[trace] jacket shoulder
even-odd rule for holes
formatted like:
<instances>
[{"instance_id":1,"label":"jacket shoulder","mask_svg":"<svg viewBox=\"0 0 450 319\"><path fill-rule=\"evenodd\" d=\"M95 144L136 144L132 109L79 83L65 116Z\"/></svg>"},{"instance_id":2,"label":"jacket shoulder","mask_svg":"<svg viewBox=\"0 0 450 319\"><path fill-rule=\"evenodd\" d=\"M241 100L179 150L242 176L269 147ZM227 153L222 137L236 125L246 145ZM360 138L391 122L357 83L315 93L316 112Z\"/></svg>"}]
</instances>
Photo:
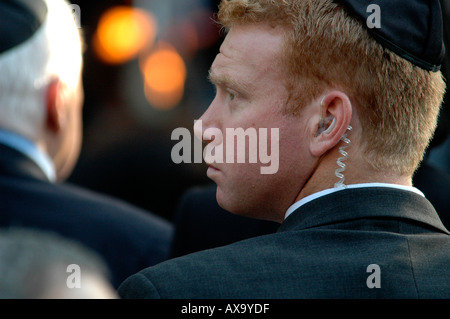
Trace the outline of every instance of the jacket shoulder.
<instances>
[{"instance_id":1,"label":"jacket shoulder","mask_svg":"<svg viewBox=\"0 0 450 319\"><path fill-rule=\"evenodd\" d=\"M201 298L287 299L308 298L418 298L425 296L432 298L450 298L450 280L447 274L450 262L450 237L445 234L432 235L434 244L429 241L431 235L413 236L413 242L406 236L393 233L334 229L309 229L271 234L246 240L227 246L195 253L168 261L141 271L138 278L134 277L129 278L120 293L123 298L128 298L128 287L133 287L132 294L139 293L145 298L147 285L151 286L151 295L170 299ZM425 249L429 244L435 247L432 251ZM380 289L376 284L378 279L380 284ZM441 288L432 290L437 285Z\"/></svg>"}]
</instances>

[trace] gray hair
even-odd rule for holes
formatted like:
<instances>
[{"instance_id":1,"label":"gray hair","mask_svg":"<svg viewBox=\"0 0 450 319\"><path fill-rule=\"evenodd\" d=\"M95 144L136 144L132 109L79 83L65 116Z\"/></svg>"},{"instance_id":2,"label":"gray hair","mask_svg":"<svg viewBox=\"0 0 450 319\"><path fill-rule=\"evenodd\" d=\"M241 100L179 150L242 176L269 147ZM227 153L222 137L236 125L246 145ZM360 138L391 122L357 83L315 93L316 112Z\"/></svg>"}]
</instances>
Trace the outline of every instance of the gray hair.
<instances>
[{"instance_id":1,"label":"gray hair","mask_svg":"<svg viewBox=\"0 0 450 319\"><path fill-rule=\"evenodd\" d=\"M75 89L81 73L82 65L82 43L79 31L68 2L64 0L45 0L48 7L48 16L38 31L26 42L0 55L0 128L13 131L33 140L42 129L46 113L45 102L45 88L53 79L58 78L70 91Z\"/></svg>"},{"instance_id":2,"label":"gray hair","mask_svg":"<svg viewBox=\"0 0 450 319\"><path fill-rule=\"evenodd\" d=\"M92 278L99 278L110 285L110 271L105 261L97 253L78 242L53 232L29 228L8 228L0 230L0 299L17 299L66 298L66 296L76 296L84 292L81 288L89 289ZM71 265L78 265L83 272L83 286L78 289L71 289L67 285L67 281L70 274L68 270Z\"/></svg>"}]
</instances>

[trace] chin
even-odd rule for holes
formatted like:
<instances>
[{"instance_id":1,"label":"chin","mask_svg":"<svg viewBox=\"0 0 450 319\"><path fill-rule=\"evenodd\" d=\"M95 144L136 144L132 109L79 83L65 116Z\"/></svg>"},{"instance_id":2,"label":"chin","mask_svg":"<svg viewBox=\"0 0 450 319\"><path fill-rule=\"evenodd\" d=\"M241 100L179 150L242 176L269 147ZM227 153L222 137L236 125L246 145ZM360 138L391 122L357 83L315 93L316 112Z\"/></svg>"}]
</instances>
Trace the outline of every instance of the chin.
<instances>
[{"instance_id":1,"label":"chin","mask_svg":"<svg viewBox=\"0 0 450 319\"><path fill-rule=\"evenodd\" d=\"M227 196L218 186L217 189L216 198L220 207L229 212L235 215L256 219L262 220L277 221L277 217L272 214L266 210L267 204L265 208L260 205L263 201L259 201L253 202L248 200L248 198L240 196Z\"/></svg>"},{"instance_id":2,"label":"chin","mask_svg":"<svg viewBox=\"0 0 450 319\"><path fill-rule=\"evenodd\" d=\"M220 186L217 187L216 196L216 200L220 207L229 212L238 215L242 215L242 207L242 202L241 200L241 205L239 205L239 200L233 199L225 193L222 190Z\"/></svg>"}]
</instances>

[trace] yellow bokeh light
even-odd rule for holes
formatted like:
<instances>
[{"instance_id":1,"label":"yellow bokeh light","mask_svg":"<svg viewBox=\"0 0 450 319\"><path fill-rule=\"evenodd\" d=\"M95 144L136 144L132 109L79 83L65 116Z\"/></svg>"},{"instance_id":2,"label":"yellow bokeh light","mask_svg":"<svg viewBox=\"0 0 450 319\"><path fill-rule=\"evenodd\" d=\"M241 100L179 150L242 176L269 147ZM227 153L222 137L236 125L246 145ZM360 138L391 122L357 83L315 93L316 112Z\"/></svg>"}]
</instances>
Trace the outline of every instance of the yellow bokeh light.
<instances>
[{"instance_id":1,"label":"yellow bokeh light","mask_svg":"<svg viewBox=\"0 0 450 319\"><path fill-rule=\"evenodd\" d=\"M163 93L170 92L184 85L184 83L186 76L186 68L183 60L179 54L174 49L168 45L163 45L148 56L144 63L143 67L145 79L149 87L154 90Z\"/></svg>"},{"instance_id":2,"label":"yellow bokeh light","mask_svg":"<svg viewBox=\"0 0 450 319\"><path fill-rule=\"evenodd\" d=\"M153 90L145 83L144 88L145 95L149 103L155 108L161 110L170 110L177 106L180 102L183 97L184 93L184 88L179 88L170 93L158 92Z\"/></svg>"},{"instance_id":3,"label":"yellow bokeh light","mask_svg":"<svg viewBox=\"0 0 450 319\"><path fill-rule=\"evenodd\" d=\"M105 12L100 19L96 33L94 37L94 49L98 56L105 62L112 64L117 64L124 63L134 58L144 49L148 46L152 45L157 33L157 25L155 19L149 12L140 9L124 6L116 6Z\"/></svg>"},{"instance_id":4,"label":"yellow bokeh light","mask_svg":"<svg viewBox=\"0 0 450 319\"><path fill-rule=\"evenodd\" d=\"M175 107L179 103L183 96L187 72L185 64L179 53L171 46L167 44L162 44L149 55L145 58L142 64L142 71L145 83L145 90L146 96L149 101L155 108L168 109Z\"/></svg>"}]
</instances>

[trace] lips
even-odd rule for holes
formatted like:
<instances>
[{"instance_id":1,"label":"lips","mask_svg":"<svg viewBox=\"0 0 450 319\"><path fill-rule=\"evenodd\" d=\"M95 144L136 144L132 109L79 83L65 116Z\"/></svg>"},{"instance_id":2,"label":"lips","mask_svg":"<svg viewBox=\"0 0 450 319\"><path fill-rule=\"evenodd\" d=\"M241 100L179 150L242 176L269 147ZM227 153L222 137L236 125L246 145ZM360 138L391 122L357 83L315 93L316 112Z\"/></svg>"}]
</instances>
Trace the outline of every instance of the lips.
<instances>
[{"instance_id":1,"label":"lips","mask_svg":"<svg viewBox=\"0 0 450 319\"><path fill-rule=\"evenodd\" d=\"M214 171L219 171L219 169L214 166L210 164L208 164L209 169L213 170Z\"/></svg>"}]
</instances>

